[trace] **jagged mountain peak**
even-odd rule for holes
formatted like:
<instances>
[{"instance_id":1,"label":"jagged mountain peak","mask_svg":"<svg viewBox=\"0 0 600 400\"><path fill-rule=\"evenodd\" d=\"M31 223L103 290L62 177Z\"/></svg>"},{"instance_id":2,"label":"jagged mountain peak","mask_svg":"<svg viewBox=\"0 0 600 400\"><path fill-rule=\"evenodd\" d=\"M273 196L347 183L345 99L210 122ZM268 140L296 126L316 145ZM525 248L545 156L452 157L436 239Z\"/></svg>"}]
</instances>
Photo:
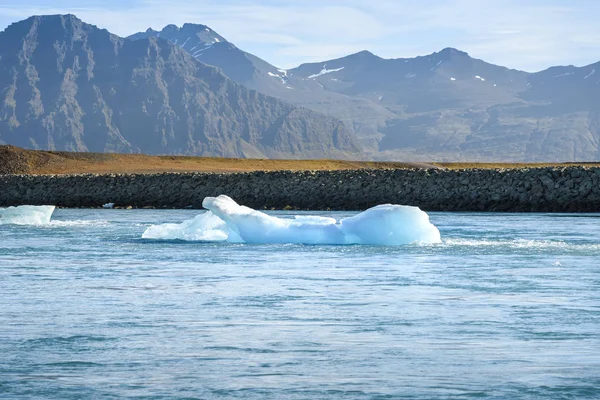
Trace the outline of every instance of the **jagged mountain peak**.
<instances>
[{"instance_id":1,"label":"jagged mountain peak","mask_svg":"<svg viewBox=\"0 0 600 400\"><path fill-rule=\"evenodd\" d=\"M206 25L190 23L186 23L179 27L173 24L170 24L164 27L161 31L157 31L150 28L147 31L134 34L127 38L131 40L138 40L153 37L158 37L162 39L167 40L179 46L190 53L194 58L198 59L200 55L214 45L220 45L225 43L229 43L228 41Z\"/></svg>"}]
</instances>

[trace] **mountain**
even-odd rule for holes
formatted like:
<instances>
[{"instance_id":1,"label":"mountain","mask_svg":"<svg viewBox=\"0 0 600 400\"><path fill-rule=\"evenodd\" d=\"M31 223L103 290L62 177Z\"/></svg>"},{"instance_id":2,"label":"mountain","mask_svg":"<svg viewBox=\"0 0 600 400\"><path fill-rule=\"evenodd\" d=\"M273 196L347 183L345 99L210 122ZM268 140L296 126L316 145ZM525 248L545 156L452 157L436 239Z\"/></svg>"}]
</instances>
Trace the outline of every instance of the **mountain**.
<instances>
[{"instance_id":1,"label":"mountain","mask_svg":"<svg viewBox=\"0 0 600 400\"><path fill-rule=\"evenodd\" d=\"M11 25L0 34L0 142L30 148L51 150L141 152L153 154L183 154L245 157L300 158L355 158L360 149L353 134L340 120L317 113L250 90L226 77L221 70L198 61L178 44L155 37L140 38L136 41L126 40L82 21L71 15L34 16ZM198 40L218 42L223 39L213 32L205 30Z\"/></svg>"},{"instance_id":2,"label":"mountain","mask_svg":"<svg viewBox=\"0 0 600 400\"><path fill-rule=\"evenodd\" d=\"M379 128L385 126L385 121L395 116L394 114L382 106L371 101L326 90L319 81L309 80L289 74L286 70L274 66L258 57L240 49L205 25L187 23L180 27L169 25L158 31L152 29L131 35L127 38L134 41L153 37L167 40L185 50L199 61L219 68L231 79L249 88L268 95L338 118L359 135L365 145L373 145L380 136L377 132Z\"/></svg>"},{"instance_id":3,"label":"mountain","mask_svg":"<svg viewBox=\"0 0 600 400\"><path fill-rule=\"evenodd\" d=\"M238 48L204 25L185 24L181 29L170 24L160 32L150 30L130 37L134 40L143 37L158 36L179 44L202 62L219 67L230 78L252 89L339 118L356 133L364 148L366 157L383 160L510 161L581 161L600 159L599 98L600 63L584 67L555 67L533 74L487 63L457 49L447 48L429 55L412 58L385 59L365 51L337 59L305 64L289 70L279 69L265 61Z\"/></svg>"},{"instance_id":4,"label":"mountain","mask_svg":"<svg viewBox=\"0 0 600 400\"><path fill-rule=\"evenodd\" d=\"M303 65L288 71L288 75L318 81L326 90L375 102L382 105L395 114L380 131L383 136L372 153L376 159L397 159L499 161L588 161L600 159L599 99L600 63L584 67L555 67L533 74L498 66L471 57L466 53L450 47L442 51L421 57L402 59L384 59L366 51L338 59Z\"/></svg>"}]
</instances>

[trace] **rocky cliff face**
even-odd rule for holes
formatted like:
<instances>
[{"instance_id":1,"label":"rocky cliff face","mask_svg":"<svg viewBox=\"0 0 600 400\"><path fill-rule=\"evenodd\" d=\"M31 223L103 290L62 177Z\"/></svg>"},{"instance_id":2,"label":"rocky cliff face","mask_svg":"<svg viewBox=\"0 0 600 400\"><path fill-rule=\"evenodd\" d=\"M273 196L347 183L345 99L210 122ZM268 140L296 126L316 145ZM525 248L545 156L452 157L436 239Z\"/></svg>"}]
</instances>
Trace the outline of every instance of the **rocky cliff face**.
<instances>
[{"instance_id":1,"label":"rocky cliff face","mask_svg":"<svg viewBox=\"0 0 600 400\"><path fill-rule=\"evenodd\" d=\"M217 69L199 62L176 44L154 37L133 41L125 40L69 15L33 17L8 27L0 37L0 142L36 149L86 151L143 152L151 154L185 154L239 157L285 157L289 158L354 157L360 149L354 137L340 120L288 104L244 87L227 78Z\"/></svg>"}]
</instances>

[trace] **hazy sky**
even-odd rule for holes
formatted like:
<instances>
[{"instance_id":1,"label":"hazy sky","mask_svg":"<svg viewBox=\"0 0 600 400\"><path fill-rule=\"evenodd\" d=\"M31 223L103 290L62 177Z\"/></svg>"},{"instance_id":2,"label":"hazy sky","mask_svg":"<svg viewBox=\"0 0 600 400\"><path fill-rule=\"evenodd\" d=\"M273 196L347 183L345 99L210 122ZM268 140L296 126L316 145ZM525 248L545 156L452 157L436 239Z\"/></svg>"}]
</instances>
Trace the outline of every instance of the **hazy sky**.
<instances>
[{"instance_id":1,"label":"hazy sky","mask_svg":"<svg viewBox=\"0 0 600 400\"><path fill-rule=\"evenodd\" d=\"M454 47L468 52L474 57L513 68L535 71L554 65L584 65L600 61L600 1L594 0L291 0L13 0L0 0L0 29L31 15L73 13L83 20L122 36L128 35L151 27L158 30L170 23L181 25L186 22L206 24L239 47L283 68L293 67L305 62L319 61L339 57L365 49L385 58L409 57L428 54L446 47Z\"/></svg>"}]
</instances>

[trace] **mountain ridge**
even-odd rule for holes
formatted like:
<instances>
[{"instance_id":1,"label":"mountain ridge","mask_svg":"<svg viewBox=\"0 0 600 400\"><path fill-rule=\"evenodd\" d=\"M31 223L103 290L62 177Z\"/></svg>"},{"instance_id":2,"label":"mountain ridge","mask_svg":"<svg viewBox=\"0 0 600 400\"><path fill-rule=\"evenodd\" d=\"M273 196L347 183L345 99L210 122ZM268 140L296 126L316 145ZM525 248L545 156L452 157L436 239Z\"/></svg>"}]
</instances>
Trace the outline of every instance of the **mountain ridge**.
<instances>
[{"instance_id":1,"label":"mountain ridge","mask_svg":"<svg viewBox=\"0 0 600 400\"><path fill-rule=\"evenodd\" d=\"M556 66L534 73L491 64L450 46L425 56L385 59L365 50L336 59L304 64L292 69L281 69L241 49L204 24L167 25L160 32L150 28L124 39L68 15L30 17L28 25L55 19L62 34L56 37L27 30L24 25L12 24L1 34L6 39L6 31L17 32L23 41L0 40L0 142L12 141L35 148L65 146L65 137L72 149L100 148L106 151L142 151L136 129L151 131L155 147L161 151L254 157L357 157L374 160L532 162L592 161L600 159L600 62L582 66ZM144 129L134 126L118 114L125 112L143 122ZM134 105L114 100L124 95L135 97ZM101 133L94 139L89 126L103 126ZM141 89L152 95L150 100L138 95ZM207 107L206 98L222 107ZM76 20L86 25L86 30L72 24ZM158 118L149 123L148 112ZM27 140L21 132L33 132ZM128 72L114 72L125 66Z\"/></svg>"},{"instance_id":2,"label":"mountain ridge","mask_svg":"<svg viewBox=\"0 0 600 400\"><path fill-rule=\"evenodd\" d=\"M154 38L132 41L124 39L82 21L72 15L35 16L11 25L0 34L0 111L0 142L31 148L82 151L144 152L148 153L287 158L312 157L356 157L360 147L341 121L288 104L248 89L229 79L218 69L197 61L179 46Z\"/></svg>"}]
</instances>

